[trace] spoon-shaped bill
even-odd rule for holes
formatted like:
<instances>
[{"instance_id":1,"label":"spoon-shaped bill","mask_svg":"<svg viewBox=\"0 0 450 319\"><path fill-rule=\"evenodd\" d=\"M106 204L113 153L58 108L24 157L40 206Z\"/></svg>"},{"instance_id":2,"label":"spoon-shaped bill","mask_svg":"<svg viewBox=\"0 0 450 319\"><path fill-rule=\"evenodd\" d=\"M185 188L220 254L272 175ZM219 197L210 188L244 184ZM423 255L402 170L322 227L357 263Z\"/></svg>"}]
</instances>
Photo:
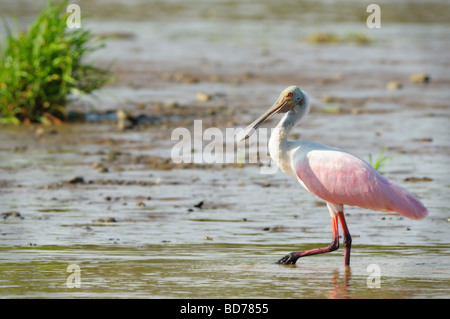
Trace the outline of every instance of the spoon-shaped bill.
<instances>
[{"instance_id":1,"label":"spoon-shaped bill","mask_svg":"<svg viewBox=\"0 0 450 319\"><path fill-rule=\"evenodd\" d=\"M246 128L236 135L236 139L240 142L249 138L256 130L261 124L278 112L283 109L287 102L287 100L282 97L280 97L274 105L270 108L261 116L256 120L246 127Z\"/></svg>"}]
</instances>

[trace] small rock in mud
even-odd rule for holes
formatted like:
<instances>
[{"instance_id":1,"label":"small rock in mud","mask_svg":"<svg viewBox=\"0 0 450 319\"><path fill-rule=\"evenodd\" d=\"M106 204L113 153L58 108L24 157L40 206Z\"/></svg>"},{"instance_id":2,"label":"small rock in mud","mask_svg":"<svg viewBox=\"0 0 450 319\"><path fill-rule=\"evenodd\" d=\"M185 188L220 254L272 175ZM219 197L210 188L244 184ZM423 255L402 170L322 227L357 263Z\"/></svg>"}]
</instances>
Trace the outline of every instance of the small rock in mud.
<instances>
[{"instance_id":1,"label":"small rock in mud","mask_svg":"<svg viewBox=\"0 0 450 319\"><path fill-rule=\"evenodd\" d=\"M314 201L315 206L319 207L323 207L326 206L326 202L322 201Z\"/></svg>"},{"instance_id":2,"label":"small rock in mud","mask_svg":"<svg viewBox=\"0 0 450 319\"><path fill-rule=\"evenodd\" d=\"M419 178L417 177L408 177L403 180L406 182L429 182L434 180L432 178L424 177Z\"/></svg>"},{"instance_id":3,"label":"small rock in mud","mask_svg":"<svg viewBox=\"0 0 450 319\"><path fill-rule=\"evenodd\" d=\"M106 218L100 218L93 221L95 223L106 223L117 222L117 220L113 217L110 217Z\"/></svg>"},{"instance_id":4,"label":"small rock in mud","mask_svg":"<svg viewBox=\"0 0 450 319\"><path fill-rule=\"evenodd\" d=\"M0 214L0 215L4 220L9 217L20 218L20 219L24 219L24 218L19 212L15 211L7 211L9 212L4 212Z\"/></svg>"},{"instance_id":5,"label":"small rock in mud","mask_svg":"<svg viewBox=\"0 0 450 319\"><path fill-rule=\"evenodd\" d=\"M93 168L97 169L99 173L102 173L109 172L109 169L104 165L100 163L93 163L92 166Z\"/></svg>"},{"instance_id":6,"label":"small rock in mud","mask_svg":"<svg viewBox=\"0 0 450 319\"><path fill-rule=\"evenodd\" d=\"M137 203L137 206L141 207L145 207L146 206L144 202L141 201Z\"/></svg>"},{"instance_id":7,"label":"small rock in mud","mask_svg":"<svg viewBox=\"0 0 450 319\"><path fill-rule=\"evenodd\" d=\"M263 231L280 232L284 231L286 229L282 226L276 226L272 227L266 227L262 228Z\"/></svg>"},{"instance_id":8,"label":"small rock in mud","mask_svg":"<svg viewBox=\"0 0 450 319\"><path fill-rule=\"evenodd\" d=\"M122 152L112 151L107 154L106 155L106 161L111 162L117 160L117 159L121 153Z\"/></svg>"},{"instance_id":9,"label":"small rock in mud","mask_svg":"<svg viewBox=\"0 0 450 319\"><path fill-rule=\"evenodd\" d=\"M75 184L84 183L85 181L83 177L82 177L76 176L78 177L75 177L69 180L68 181L69 184Z\"/></svg>"},{"instance_id":10,"label":"small rock in mud","mask_svg":"<svg viewBox=\"0 0 450 319\"><path fill-rule=\"evenodd\" d=\"M124 111L120 109L116 112L117 120L117 126L120 131L123 131L127 129L132 129L137 123L137 119Z\"/></svg>"},{"instance_id":11,"label":"small rock in mud","mask_svg":"<svg viewBox=\"0 0 450 319\"><path fill-rule=\"evenodd\" d=\"M398 90L402 88L403 87L402 83L401 83L397 81L389 81L386 86L387 90Z\"/></svg>"},{"instance_id":12,"label":"small rock in mud","mask_svg":"<svg viewBox=\"0 0 450 319\"><path fill-rule=\"evenodd\" d=\"M136 199L139 200L151 200L151 197L149 196L136 196Z\"/></svg>"},{"instance_id":13,"label":"small rock in mud","mask_svg":"<svg viewBox=\"0 0 450 319\"><path fill-rule=\"evenodd\" d=\"M41 127L37 129L35 133L37 135L35 136L41 137L46 134L47 135L55 135L59 133L58 130L54 129L51 129L47 131L43 128Z\"/></svg>"},{"instance_id":14,"label":"small rock in mud","mask_svg":"<svg viewBox=\"0 0 450 319\"><path fill-rule=\"evenodd\" d=\"M193 206L196 208L202 208L202 207L204 203L204 201L201 201Z\"/></svg>"},{"instance_id":15,"label":"small rock in mud","mask_svg":"<svg viewBox=\"0 0 450 319\"><path fill-rule=\"evenodd\" d=\"M170 80L173 80L179 83L188 84L196 83L199 82L199 79L193 75L181 72L177 72L172 76L171 75Z\"/></svg>"},{"instance_id":16,"label":"small rock in mud","mask_svg":"<svg viewBox=\"0 0 450 319\"><path fill-rule=\"evenodd\" d=\"M203 102L210 101L212 99L212 95L204 93L205 92L198 92L196 95L197 102L198 101Z\"/></svg>"},{"instance_id":17,"label":"small rock in mud","mask_svg":"<svg viewBox=\"0 0 450 319\"><path fill-rule=\"evenodd\" d=\"M410 82L415 83L429 83L431 79L429 75L427 73L423 72L419 72L411 74L410 78Z\"/></svg>"},{"instance_id":18,"label":"small rock in mud","mask_svg":"<svg viewBox=\"0 0 450 319\"><path fill-rule=\"evenodd\" d=\"M100 173L104 173L109 172L109 169L108 168L104 166L100 166L98 169L99 174Z\"/></svg>"}]
</instances>

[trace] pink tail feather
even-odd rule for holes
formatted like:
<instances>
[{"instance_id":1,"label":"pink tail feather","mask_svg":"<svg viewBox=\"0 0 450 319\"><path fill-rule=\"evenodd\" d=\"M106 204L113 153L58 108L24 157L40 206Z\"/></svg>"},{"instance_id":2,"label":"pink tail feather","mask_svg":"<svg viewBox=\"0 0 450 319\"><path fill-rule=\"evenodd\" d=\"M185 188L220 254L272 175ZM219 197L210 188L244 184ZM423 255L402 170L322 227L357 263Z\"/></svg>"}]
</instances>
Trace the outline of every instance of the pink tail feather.
<instances>
[{"instance_id":1,"label":"pink tail feather","mask_svg":"<svg viewBox=\"0 0 450 319\"><path fill-rule=\"evenodd\" d=\"M424 205L420 201L404 188L394 182L390 181L391 187L391 191L389 195L390 200L389 203L389 209L396 212L401 215L413 219L422 219L428 215L428 211Z\"/></svg>"}]
</instances>

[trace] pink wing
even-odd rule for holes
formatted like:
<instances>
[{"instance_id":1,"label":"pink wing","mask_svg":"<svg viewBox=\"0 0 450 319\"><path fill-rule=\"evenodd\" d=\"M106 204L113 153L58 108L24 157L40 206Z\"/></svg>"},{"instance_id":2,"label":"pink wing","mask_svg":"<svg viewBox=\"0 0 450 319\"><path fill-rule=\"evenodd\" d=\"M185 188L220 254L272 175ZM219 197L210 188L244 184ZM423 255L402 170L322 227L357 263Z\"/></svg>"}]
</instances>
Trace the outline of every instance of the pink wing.
<instances>
[{"instance_id":1,"label":"pink wing","mask_svg":"<svg viewBox=\"0 0 450 319\"><path fill-rule=\"evenodd\" d=\"M294 169L299 178L310 192L330 203L354 206L375 210L386 211L394 211L404 216L415 219L419 219L427 216L428 212L422 203L404 188L380 175L374 168L364 161L346 152L334 149L311 150L296 161Z\"/></svg>"}]
</instances>

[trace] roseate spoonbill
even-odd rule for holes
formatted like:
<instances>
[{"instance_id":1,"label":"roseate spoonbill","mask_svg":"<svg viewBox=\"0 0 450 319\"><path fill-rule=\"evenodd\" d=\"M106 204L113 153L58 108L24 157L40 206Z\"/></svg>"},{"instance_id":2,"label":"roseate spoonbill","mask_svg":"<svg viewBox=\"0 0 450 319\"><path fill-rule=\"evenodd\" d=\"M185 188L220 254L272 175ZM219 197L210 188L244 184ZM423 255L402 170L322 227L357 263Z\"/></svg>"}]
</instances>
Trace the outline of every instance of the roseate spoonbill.
<instances>
[{"instance_id":1,"label":"roseate spoonbill","mask_svg":"<svg viewBox=\"0 0 450 319\"><path fill-rule=\"evenodd\" d=\"M326 201L331 218L333 239L331 244L327 247L298 252L292 252L279 260L278 264L295 264L298 259L305 256L329 252L339 249L339 237L338 222L340 223L344 236L343 242L345 249L344 257L346 266L350 265L351 238L344 215L344 205L357 206L367 209L382 211L394 211L401 215L414 219L420 219L426 217L428 212L424 205L409 192L397 184L380 175L373 167L360 158L342 150L307 141L289 141L288 136L290 131L309 111L308 95L296 86L291 86L283 90L275 104L265 113L240 133L237 137L241 141L246 139L265 121L277 113L286 113L273 131L268 144L270 155L274 162L286 173L290 175L295 179L309 192Z\"/></svg>"}]
</instances>

